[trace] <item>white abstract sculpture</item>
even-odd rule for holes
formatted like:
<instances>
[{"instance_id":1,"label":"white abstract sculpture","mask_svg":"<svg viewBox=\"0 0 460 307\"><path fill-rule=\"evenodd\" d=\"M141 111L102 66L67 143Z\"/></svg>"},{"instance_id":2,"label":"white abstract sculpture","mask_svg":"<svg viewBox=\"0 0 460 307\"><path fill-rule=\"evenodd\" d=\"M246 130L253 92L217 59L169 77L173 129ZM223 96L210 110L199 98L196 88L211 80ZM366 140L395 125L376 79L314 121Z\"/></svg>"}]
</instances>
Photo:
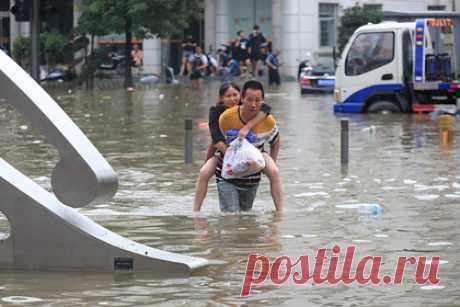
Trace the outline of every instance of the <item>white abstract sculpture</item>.
<instances>
[{"instance_id":1,"label":"white abstract sculpture","mask_svg":"<svg viewBox=\"0 0 460 307\"><path fill-rule=\"evenodd\" d=\"M54 194L45 190L0 157L0 210L7 218L10 224L10 235L0 241L0 268L41 270L106 271L126 270L137 271L188 273L207 265L207 260L167 252L145 246L122 237L95 223L75 210L86 205L110 200L114 195L118 186L118 180L112 168L88 139L48 94L18 65L0 50L0 104L9 104L25 116L32 126L46 137L47 141L59 151L60 159L53 172L51 181Z\"/></svg>"}]
</instances>

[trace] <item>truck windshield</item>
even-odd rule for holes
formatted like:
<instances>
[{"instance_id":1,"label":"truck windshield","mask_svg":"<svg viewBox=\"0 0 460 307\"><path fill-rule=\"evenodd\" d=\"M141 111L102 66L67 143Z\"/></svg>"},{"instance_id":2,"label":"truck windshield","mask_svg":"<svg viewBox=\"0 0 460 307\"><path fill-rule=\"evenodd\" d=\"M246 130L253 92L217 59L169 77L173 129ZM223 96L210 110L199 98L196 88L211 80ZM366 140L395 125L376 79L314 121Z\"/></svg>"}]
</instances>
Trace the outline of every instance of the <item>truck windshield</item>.
<instances>
[{"instance_id":1,"label":"truck windshield","mask_svg":"<svg viewBox=\"0 0 460 307\"><path fill-rule=\"evenodd\" d=\"M353 42L350 48L346 59L345 70L346 75L351 76L356 76L365 73L392 62L394 57L394 32L379 32L377 33L363 33L358 35Z\"/></svg>"}]
</instances>

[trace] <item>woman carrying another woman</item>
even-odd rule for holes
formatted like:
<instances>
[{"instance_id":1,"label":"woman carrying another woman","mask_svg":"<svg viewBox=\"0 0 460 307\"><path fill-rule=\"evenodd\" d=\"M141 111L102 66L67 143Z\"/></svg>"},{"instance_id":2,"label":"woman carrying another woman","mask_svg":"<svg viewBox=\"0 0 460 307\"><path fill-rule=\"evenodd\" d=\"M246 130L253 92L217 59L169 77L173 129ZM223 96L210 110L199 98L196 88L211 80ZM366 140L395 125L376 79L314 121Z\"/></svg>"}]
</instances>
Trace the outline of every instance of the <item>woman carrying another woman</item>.
<instances>
[{"instance_id":1,"label":"woman carrying another woman","mask_svg":"<svg viewBox=\"0 0 460 307\"><path fill-rule=\"evenodd\" d=\"M201 211L202 204L206 195L208 186L208 182L215 172L218 159L215 155L216 149L224 154L228 146L226 140L219 127L219 117L226 109L240 104L240 89L235 83L223 83L219 90L219 99L218 103L210 108L209 115L209 128L213 143L209 146L205 164L204 164L201 169L197 180L193 211ZM282 197L281 181L278 168L272 158L268 154L263 153L266 165L263 171L270 181L271 194L277 211L281 211L284 205ZM238 136L242 139L246 137L252 128L264 119L271 111L271 107L263 102L260 113L245 125L239 132Z\"/></svg>"}]
</instances>

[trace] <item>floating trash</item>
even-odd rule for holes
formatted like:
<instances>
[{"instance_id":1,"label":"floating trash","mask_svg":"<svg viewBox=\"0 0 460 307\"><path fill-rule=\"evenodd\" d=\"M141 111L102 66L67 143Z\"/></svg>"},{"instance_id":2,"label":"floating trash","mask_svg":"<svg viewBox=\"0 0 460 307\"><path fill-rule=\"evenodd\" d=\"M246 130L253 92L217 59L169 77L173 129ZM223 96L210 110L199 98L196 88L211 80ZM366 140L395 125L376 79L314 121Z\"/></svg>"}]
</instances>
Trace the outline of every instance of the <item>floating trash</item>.
<instances>
[{"instance_id":1,"label":"floating trash","mask_svg":"<svg viewBox=\"0 0 460 307\"><path fill-rule=\"evenodd\" d=\"M140 78L140 83L145 84L152 84L157 83L161 80L160 79L158 76L154 75L147 75Z\"/></svg>"},{"instance_id":2,"label":"floating trash","mask_svg":"<svg viewBox=\"0 0 460 307\"><path fill-rule=\"evenodd\" d=\"M359 243L370 243L373 241L369 240L357 239L353 240L352 241L352 242Z\"/></svg>"},{"instance_id":3,"label":"floating trash","mask_svg":"<svg viewBox=\"0 0 460 307\"><path fill-rule=\"evenodd\" d=\"M373 216L375 217L381 215L384 211L383 207L377 203L362 203L360 204L342 204L336 205L336 208L343 209L356 209L359 211L360 215L369 216Z\"/></svg>"},{"instance_id":4,"label":"floating trash","mask_svg":"<svg viewBox=\"0 0 460 307\"><path fill-rule=\"evenodd\" d=\"M368 132L372 133L376 131L376 126L372 125L371 126L363 128L361 131L364 132Z\"/></svg>"},{"instance_id":5,"label":"floating trash","mask_svg":"<svg viewBox=\"0 0 460 307\"><path fill-rule=\"evenodd\" d=\"M200 129L208 129L209 127L209 123L207 122L200 122L197 124L197 128Z\"/></svg>"},{"instance_id":6,"label":"floating trash","mask_svg":"<svg viewBox=\"0 0 460 307\"><path fill-rule=\"evenodd\" d=\"M17 296L10 296L8 297L4 297L1 299L3 302L12 304L21 305L28 303L32 303L41 302L42 300L43 299L33 297Z\"/></svg>"},{"instance_id":7,"label":"floating trash","mask_svg":"<svg viewBox=\"0 0 460 307\"><path fill-rule=\"evenodd\" d=\"M417 183L416 182L415 180L406 179L402 182L405 184L410 185Z\"/></svg>"},{"instance_id":8,"label":"floating trash","mask_svg":"<svg viewBox=\"0 0 460 307\"><path fill-rule=\"evenodd\" d=\"M440 242L432 242L427 245L432 246L445 246L452 245L452 243L450 242L446 242L442 241Z\"/></svg>"},{"instance_id":9,"label":"floating trash","mask_svg":"<svg viewBox=\"0 0 460 307\"><path fill-rule=\"evenodd\" d=\"M433 194L426 194L422 195L415 195L415 198L419 200L428 201L437 200L435 199L439 198L439 195Z\"/></svg>"},{"instance_id":10,"label":"floating trash","mask_svg":"<svg viewBox=\"0 0 460 307\"><path fill-rule=\"evenodd\" d=\"M160 94L159 97L160 100L163 100L165 96L164 94Z\"/></svg>"},{"instance_id":11,"label":"floating trash","mask_svg":"<svg viewBox=\"0 0 460 307\"><path fill-rule=\"evenodd\" d=\"M19 128L24 131L28 129L28 126L26 125L21 125Z\"/></svg>"},{"instance_id":12,"label":"floating trash","mask_svg":"<svg viewBox=\"0 0 460 307\"><path fill-rule=\"evenodd\" d=\"M421 286L420 289L425 290L439 290L445 288L445 286L437 285L428 285L424 286Z\"/></svg>"},{"instance_id":13,"label":"floating trash","mask_svg":"<svg viewBox=\"0 0 460 307\"><path fill-rule=\"evenodd\" d=\"M386 238L389 236L385 234L375 234L374 237L379 238Z\"/></svg>"}]
</instances>

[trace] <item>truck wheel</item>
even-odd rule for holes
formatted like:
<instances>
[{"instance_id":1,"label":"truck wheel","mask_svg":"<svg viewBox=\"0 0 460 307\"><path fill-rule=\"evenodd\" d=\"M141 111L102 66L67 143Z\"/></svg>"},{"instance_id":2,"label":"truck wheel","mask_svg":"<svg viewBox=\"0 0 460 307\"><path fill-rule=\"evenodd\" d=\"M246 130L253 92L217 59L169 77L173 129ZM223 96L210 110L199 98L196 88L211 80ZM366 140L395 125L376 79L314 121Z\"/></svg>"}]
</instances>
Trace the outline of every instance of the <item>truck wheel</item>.
<instances>
[{"instance_id":1,"label":"truck wheel","mask_svg":"<svg viewBox=\"0 0 460 307\"><path fill-rule=\"evenodd\" d=\"M389 101L376 101L369 106L368 111L370 113L396 113L401 112L401 110L399 106L393 102Z\"/></svg>"}]
</instances>

